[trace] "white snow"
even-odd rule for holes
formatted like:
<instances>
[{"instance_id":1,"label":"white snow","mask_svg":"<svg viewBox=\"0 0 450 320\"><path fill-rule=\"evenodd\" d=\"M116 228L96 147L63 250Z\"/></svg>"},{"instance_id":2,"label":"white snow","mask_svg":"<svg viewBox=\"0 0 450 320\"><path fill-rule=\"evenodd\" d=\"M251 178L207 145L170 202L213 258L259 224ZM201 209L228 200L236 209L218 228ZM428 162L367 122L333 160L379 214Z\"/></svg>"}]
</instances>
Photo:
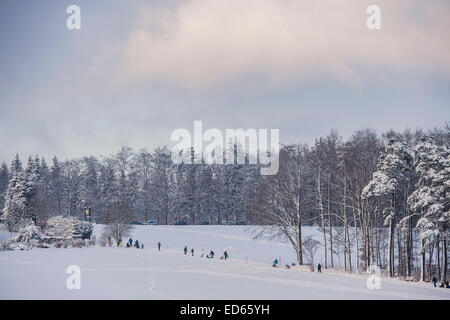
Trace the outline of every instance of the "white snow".
<instances>
[{"instance_id":1,"label":"white snow","mask_svg":"<svg viewBox=\"0 0 450 320\"><path fill-rule=\"evenodd\" d=\"M427 283L418 283L382 278L381 289L368 289L366 283L369 274L350 274L322 269L323 273L319 274L295 267L290 269L270 267L273 259L281 256L281 265L295 261L295 254L288 244L271 241L253 241L244 226L138 226L131 237L144 244L144 249L108 247L34 249L27 251L10 251L0 252L0 299L450 299L450 289L433 288ZM65 284L69 275L65 272L69 265L78 265L81 269L81 290L68 290ZM199 258L202 248L207 252L211 249L217 254L215 259ZM231 259L225 261L218 259L226 246ZM195 250L195 256L183 254L184 245ZM101 233L101 226L97 225L94 231L98 240ZM0 225L0 238L8 238L4 230ZM157 250L157 241L162 243L161 251ZM306 228L305 233L314 233L312 228Z\"/></svg>"}]
</instances>

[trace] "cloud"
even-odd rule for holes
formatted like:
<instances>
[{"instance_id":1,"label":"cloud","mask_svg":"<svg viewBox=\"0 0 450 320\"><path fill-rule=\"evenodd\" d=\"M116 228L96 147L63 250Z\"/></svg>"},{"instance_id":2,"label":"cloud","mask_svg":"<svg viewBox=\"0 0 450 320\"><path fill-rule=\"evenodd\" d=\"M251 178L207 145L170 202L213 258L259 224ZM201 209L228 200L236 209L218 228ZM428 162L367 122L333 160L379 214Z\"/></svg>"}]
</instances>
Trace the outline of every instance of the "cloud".
<instances>
[{"instance_id":1,"label":"cloud","mask_svg":"<svg viewBox=\"0 0 450 320\"><path fill-rule=\"evenodd\" d=\"M359 0L339 1L291 0L189 0L170 4L153 4L141 8L141 15L133 29L125 46L123 72L129 79L165 80L191 87L208 87L231 82L236 79L255 75L266 78L275 83L323 76L351 83L359 83L380 69L411 70L418 71L441 70L448 74L450 70L450 41L445 41L450 31L450 21L447 17L450 7L449 1L434 1L430 2L398 0L394 1L376 1L381 10L381 31L369 31L366 26L367 15L366 10L371 3Z\"/></svg>"}]
</instances>

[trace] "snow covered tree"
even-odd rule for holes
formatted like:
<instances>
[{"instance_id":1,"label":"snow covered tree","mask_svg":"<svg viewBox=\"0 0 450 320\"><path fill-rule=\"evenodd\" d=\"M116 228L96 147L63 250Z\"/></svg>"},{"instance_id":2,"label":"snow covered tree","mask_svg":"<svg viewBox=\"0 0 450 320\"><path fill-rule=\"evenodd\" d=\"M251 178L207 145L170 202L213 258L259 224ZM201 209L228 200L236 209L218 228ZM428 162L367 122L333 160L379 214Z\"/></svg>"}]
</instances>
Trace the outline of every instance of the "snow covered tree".
<instances>
[{"instance_id":1,"label":"snow covered tree","mask_svg":"<svg viewBox=\"0 0 450 320\"><path fill-rule=\"evenodd\" d=\"M158 221L158 223L164 224L168 224L170 220L171 197L170 182L170 175L172 172L172 162L170 156L170 152L165 146L164 148L155 148L152 158L152 166L146 192L146 196L149 202L147 215L152 214Z\"/></svg>"},{"instance_id":2,"label":"snow covered tree","mask_svg":"<svg viewBox=\"0 0 450 320\"><path fill-rule=\"evenodd\" d=\"M405 196L403 187L408 179L412 169L412 156L408 147L405 143L389 140L386 144L384 149L378 160L377 169L373 174L373 178L362 191L362 199L375 199L379 210L383 213L384 219L384 225L389 227L389 274L392 278L394 274L394 238L395 226L401 213L400 211L407 209L400 205L407 202L400 199Z\"/></svg>"},{"instance_id":3,"label":"snow covered tree","mask_svg":"<svg viewBox=\"0 0 450 320\"><path fill-rule=\"evenodd\" d=\"M81 194L82 188L82 175L81 164L79 160L68 160L63 163L62 167L63 177L63 197L64 201L63 212L70 216L74 217L77 216L81 218L84 211Z\"/></svg>"},{"instance_id":4,"label":"snow covered tree","mask_svg":"<svg viewBox=\"0 0 450 320\"><path fill-rule=\"evenodd\" d=\"M413 215L420 217L417 223L416 227L420 232L420 238L422 242L421 255L422 253L422 269L421 278L425 281L425 251L427 247L434 245L436 241L442 241L443 247L443 260L441 278L443 282L447 279L447 243L449 236L449 225L450 215L449 210L450 164L450 151L447 145L439 146L433 142L433 138L424 136L414 149L415 170L419 177L417 182L416 189L408 198L408 204Z\"/></svg>"},{"instance_id":5,"label":"snow covered tree","mask_svg":"<svg viewBox=\"0 0 450 320\"><path fill-rule=\"evenodd\" d=\"M37 225L43 226L48 218L50 217L51 211L50 185L50 172L45 159L42 159L40 163L38 174L39 178L36 189L36 193L35 212L37 219Z\"/></svg>"},{"instance_id":6,"label":"snow covered tree","mask_svg":"<svg viewBox=\"0 0 450 320\"><path fill-rule=\"evenodd\" d=\"M2 210L4 206L5 198L5 194L8 186L9 180L9 172L8 167L5 163L1 163L0 168L0 210Z\"/></svg>"},{"instance_id":7,"label":"snow covered tree","mask_svg":"<svg viewBox=\"0 0 450 320\"><path fill-rule=\"evenodd\" d=\"M28 213L36 224L37 220L37 202L38 196L37 194L40 177L39 173L40 167L40 162L39 158L34 159L31 157L29 157L26 169L24 171L26 183L26 199L27 197L26 205L26 209Z\"/></svg>"},{"instance_id":8,"label":"snow covered tree","mask_svg":"<svg viewBox=\"0 0 450 320\"><path fill-rule=\"evenodd\" d=\"M64 183L64 179L61 165L57 157L54 157L52 161L52 165L50 169L49 185L49 189L50 205L51 215L60 215L63 213Z\"/></svg>"},{"instance_id":9,"label":"snow covered tree","mask_svg":"<svg viewBox=\"0 0 450 320\"><path fill-rule=\"evenodd\" d=\"M84 157L81 161L81 182L80 191L81 205L80 209L83 211L90 210L90 218L100 220L101 216L101 204L99 200L99 180L100 162L96 158L91 156L92 157Z\"/></svg>"},{"instance_id":10,"label":"snow covered tree","mask_svg":"<svg viewBox=\"0 0 450 320\"><path fill-rule=\"evenodd\" d=\"M14 232L32 223L31 217L27 209L27 185L21 162L17 154L10 167L11 177L8 186L5 198L5 205L3 209L2 219L8 228L9 231Z\"/></svg>"},{"instance_id":11,"label":"snow covered tree","mask_svg":"<svg viewBox=\"0 0 450 320\"><path fill-rule=\"evenodd\" d=\"M139 192L138 199L138 203L136 206L146 222L150 218L151 210L151 203L150 199L151 193L150 188L151 176L153 161L152 163L153 158L151 153L146 149L142 149L135 155L134 160L135 169L138 175Z\"/></svg>"}]
</instances>

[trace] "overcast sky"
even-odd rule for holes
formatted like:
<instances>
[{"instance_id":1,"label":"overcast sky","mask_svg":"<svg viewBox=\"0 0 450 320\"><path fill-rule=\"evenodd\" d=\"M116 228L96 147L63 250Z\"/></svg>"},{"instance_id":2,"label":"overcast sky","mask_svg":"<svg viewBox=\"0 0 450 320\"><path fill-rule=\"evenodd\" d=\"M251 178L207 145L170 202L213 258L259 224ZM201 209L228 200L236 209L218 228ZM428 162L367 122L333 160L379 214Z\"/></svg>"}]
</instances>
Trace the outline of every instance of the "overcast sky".
<instances>
[{"instance_id":1,"label":"overcast sky","mask_svg":"<svg viewBox=\"0 0 450 320\"><path fill-rule=\"evenodd\" d=\"M137 149L170 143L170 133L177 128L193 129L193 120L203 120L203 128L279 128L281 142L310 142L334 128L346 139L357 129L369 127L384 131L391 128L398 130L442 126L450 119L450 2L446 0L421 1L415 0L378 1L351 0L343 1L296 0L219 0L151 1L95 0L47 1L1 0L0 5L0 161L9 161L17 151L22 157L37 154L50 158L55 154L62 159L92 155L111 155L125 144ZM81 30L68 30L66 9L71 3L81 7ZM371 3L381 7L381 30L368 30L366 9Z\"/></svg>"}]
</instances>

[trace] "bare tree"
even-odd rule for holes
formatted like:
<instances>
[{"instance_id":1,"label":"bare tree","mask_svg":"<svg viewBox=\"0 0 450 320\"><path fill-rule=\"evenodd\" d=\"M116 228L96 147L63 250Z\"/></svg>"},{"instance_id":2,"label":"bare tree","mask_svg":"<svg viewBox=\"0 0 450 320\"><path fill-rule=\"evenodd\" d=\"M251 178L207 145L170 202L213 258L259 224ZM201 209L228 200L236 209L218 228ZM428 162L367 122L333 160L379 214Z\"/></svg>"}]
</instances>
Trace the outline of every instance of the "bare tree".
<instances>
[{"instance_id":1,"label":"bare tree","mask_svg":"<svg viewBox=\"0 0 450 320\"><path fill-rule=\"evenodd\" d=\"M307 236L303 242L304 255L308 258L310 264L314 267L314 257L317 250L321 245L321 243L310 236Z\"/></svg>"},{"instance_id":2,"label":"bare tree","mask_svg":"<svg viewBox=\"0 0 450 320\"><path fill-rule=\"evenodd\" d=\"M257 238L267 236L283 238L290 242L296 252L299 265L303 265L302 234L302 226L303 218L306 212L308 201L308 191L309 184L313 183L310 175L311 171L308 162L308 158L307 154L308 150L306 146L297 145L283 147L280 151L280 167L277 175L267 177L260 186L262 188L257 201L257 206L262 211L263 220L267 225L259 229L256 235Z\"/></svg>"},{"instance_id":3,"label":"bare tree","mask_svg":"<svg viewBox=\"0 0 450 320\"><path fill-rule=\"evenodd\" d=\"M121 202L114 202L108 206L108 208L103 218L103 223L106 225L104 230L105 234L108 238L112 237L116 242L118 247L123 237L129 236L134 227L130 224L133 218L132 212L130 208L125 204Z\"/></svg>"}]
</instances>

